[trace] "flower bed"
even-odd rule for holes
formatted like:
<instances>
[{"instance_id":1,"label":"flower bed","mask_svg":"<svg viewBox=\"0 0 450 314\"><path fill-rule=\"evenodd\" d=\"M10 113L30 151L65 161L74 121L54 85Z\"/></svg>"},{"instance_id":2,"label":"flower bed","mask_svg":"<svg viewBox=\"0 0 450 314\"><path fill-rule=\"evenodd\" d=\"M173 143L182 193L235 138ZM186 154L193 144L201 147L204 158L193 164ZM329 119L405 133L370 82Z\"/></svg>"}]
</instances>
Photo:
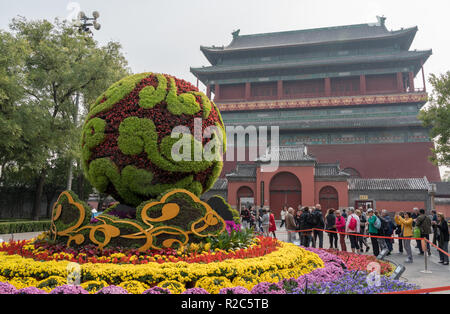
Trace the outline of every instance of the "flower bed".
<instances>
[{"instance_id":1,"label":"flower bed","mask_svg":"<svg viewBox=\"0 0 450 314\"><path fill-rule=\"evenodd\" d=\"M260 257L275 251L279 248L280 242L268 237L257 237L249 247L244 249L230 250L226 251L217 249L213 251L209 250L209 243L203 247L204 252L198 253L195 248L200 247L195 244L191 244L191 248L195 251L186 254L181 250L168 249L160 250L148 250L145 252L140 252L136 249L116 248L109 248L102 250L98 249L95 245L87 245L77 249L64 246L60 244L54 245L43 243L32 243L32 241L16 241L0 244L0 252L4 252L10 255L18 255L40 261L60 261L64 260L79 263L79 264L92 263L135 264L147 264L153 262L161 264L167 262L208 263L222 261L229 259L236 259Z\"/></svg>"},{"instance_id":2,"label":"flower bed","mask_svg":"<svg viewBox=\"0 0 450 314\"><path fill-rule=\"evenodd\" d=\"M79 294L91 293L102 294L122 294L126 293L141 294L211 294L338 294L370 294L418 289L416 285L406 283L381 275L379 284L369 280L367 271L344 270L345 263L341 256L347 257L352 255L352 253L334 255L328 250L309 248L303 249L290 244L282 244L280 251L286 254L293 251L300 252L313 254L323 262L323 267L315 269L299 276L285 277L279 275L284 271L267 271L257 276L246 273L231 280L225 276L206 276L197 281L194 287L187 287L185 282L178 280L164 280L153 286L143 281L131 279L122 282L117 285L107 286L107 281L94 280L83 282L80 287L74 288L60 283L65 278L59 277L52 277L39 281L35 280L34 284L39 288L29 287L23 287L28 283L32 283L33 279L28 278L9 280L10 283L0 283L0 293L13 294L19 293L24 294L64 293ZM0 276L0 282L8 279ZM356 263L350 262L349 264L355 267ZM59 282L63 287L55 287ZM160 266L169 265L173 263L167 263ZM111 265L116 267L126 265Z\"/></svg>"},{"instance_id":3,"label":"flower bed","mask_svg":"<svg viewBox=\"0 0 450 314\"><path fill-rule=\"evenodd\" d=\"M190 288L202 288L211 293L219 293L220 289L241 286L240 281L245 280L248 284L249 290L266 278L272 278L277 281L288 278L297 278L318 268L323 268L324 264L318 255L292 244L278 242L279 247L272 252L258 257L238 258L231 258L217 262L201 263L180 261L176 263L168 261L164 263L150 262L138 265L128 264L98 263L87 263L80 265L82 287L89 288L91 293L104 289L106 284L121 287L133 293L142 293L146 290L155 286L168 289L174 293L180 293ZM38 261L15 254L10 255L0 252L0 281L10 282L14 285L18 278L22 278L21 282L29 280L31 286L35 286L48 292L65 283L67 274L67 268L69 261ZM225 254L220 252L210 254ZM265 241L262 237L261 242Z\"/></svg>"},{"instance_id":4,"label":"flower bed","mask_svg":"<svg viewBox=\"0 0 450 314\"><path fill-rule=\"evenodd\" d=\"M381 268L380 269L380 275L390 275L394 269L391 263L384 261L378 260L375 256L369 255L363 255L331 249L324 250L340 257L344 261L347 268L351 271L368 271L368 267L370 263L375 262L379 263Z\"/></svg>"},{"instance_id":5,"label":"flower bed","mask_svg":"<svg viewBox=\"0 0 450 314\"><path fill-rule=\"evenodd\" d=\"M418 286L389 278L385 276L380 276L380 280L379 284L372 282L371 284L371 279L367 280L368 273L364 271L346 271L342 277L338 280L329 282L312 283L306 287L301 287L293 290L293 294L373 294L389 292L402 291L418 289Z\"/></svg>"}]
</instances>

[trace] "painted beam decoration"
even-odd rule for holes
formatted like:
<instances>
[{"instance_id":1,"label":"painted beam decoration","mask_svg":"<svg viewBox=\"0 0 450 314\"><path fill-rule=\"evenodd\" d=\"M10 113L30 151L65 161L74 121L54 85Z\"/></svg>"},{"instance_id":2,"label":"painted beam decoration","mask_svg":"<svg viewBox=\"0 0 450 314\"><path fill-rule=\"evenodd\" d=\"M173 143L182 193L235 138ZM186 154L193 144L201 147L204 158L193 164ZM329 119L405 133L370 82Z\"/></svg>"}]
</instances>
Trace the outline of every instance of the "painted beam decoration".
<instances>
[{"instance_id":1,"label":"painted beam decoration","mask_svg":"<svg viewBox=\"0 0 450 314\"><path fill-rule=\"evenodd\" d=\"M177 247L201 238L225 231L225 222L208 204L200 201L198 197L212 187L220 174L223 166L222 156L226 149L225 127L216 105L195 87L188 82L166 74L142 73L129 76L117 82L101 95L90 108L82 133L81 143L83 168L86 177L99 192L109 194L121 204L132 208L134 219L121 218L114 205L90 222L91 210L70 191L62 192L53 210L51 232L54 241L63 240L68 246L93 243L102 248L109 245L132 246L144 250L161 247Z\"/></svg>"},{"instance_id":2,"label":"painted beam decoration","mask_svg":"<svg viewBox=\"0 0 450 314\"><path fill-rule=\"evenodd\" d=\"M428 97L426 93L408 93L404 94L382 95L351 96L339 97L327 97L319 98L283 100L261 101L242 102L234 103L219 103L220 110L224 112L233 111L242 111L268 109L280 109L303 108L324 107L347 106L354 106L359 105L404 103L415 102L426 102Z\"/></svg>"}]
</instances>

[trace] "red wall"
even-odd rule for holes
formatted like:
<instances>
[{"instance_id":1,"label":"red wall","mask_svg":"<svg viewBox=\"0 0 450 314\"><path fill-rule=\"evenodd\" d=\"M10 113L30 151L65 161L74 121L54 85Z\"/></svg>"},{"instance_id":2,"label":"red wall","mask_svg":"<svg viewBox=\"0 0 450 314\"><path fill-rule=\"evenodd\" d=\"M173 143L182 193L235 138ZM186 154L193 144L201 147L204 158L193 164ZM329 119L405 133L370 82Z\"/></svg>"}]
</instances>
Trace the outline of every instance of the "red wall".
<instances>
[{"instance_id":1,"label":"red wall","mask_svg":"<svg viewBox=\"0 0 450 314\"><path fill-rule=\"evenodd\" d=\"M244 100L245 98L245 84L232 84L228 85L221 85L220 88L220 99L225 100Z\"/></svg>"},{"instance_id":2,"label":"red wall","mask_svg":"<svg viewBox=\"0 0 450 314\"><path fill-rule=\"evenodd\" d=\"M342 170L349 167L356 169L360 173L363 178L420 178L426 176L430 182L439 182L441 181L438 167L432 164L428 159L433 143L429 142L424 142L420 143L404 143L382 144L348 144L326 145L308 145L308 152L317 158L318 162L325 163L339 162Z\"/></svg>"},{"instance_id":3,"label":"red wall","mask_svg":"<svg viewBox=\"0 0 450 314\"><path fill-rule=\"evenodd\" d=\"M341 169L349 168L354 168L360 173L363 178L423 178L425 175L430 182L441 182L439 168L431 163L428 159L433 143L429 142L422 143L405 143L383 144L347 144L325 145L308 145L308 150L309 154L315 156L320 163L330 163L339 162ZM221 177L235 170L237 161L229 162L224 157L224 165Z\"/></svg>"},{"instance_id":4,"label":"red wall","mask_svg":"<svg viewBox=\"0 0 450 314\"><path fill-rule=\"evenodd\" d=\"M446 205L436 205L435 208L436 206L436 210L439 214L439 212L442 212L446 218L450 217L450 204Z\"/></svg>"},{"instance_id":5,"label":"red wall","mask_svg":"<svg viewBox=\"0 0 450 314\"><path fill-rule=\"evenodd\" d=\"M399 212L403 211L412 212L413 208L416 207L420 209L421 208L426 208L426 206L425 202L415 201L417 202L399 201L376 201L375 205L378 212L379 210L385 209L390 212Z\"/></svg>"},{"instance_id":6,"label":"red wall","mask_svg":"<svg viewBox=\"0 0 450 314\"><path fill-rule=\"evenodd\" d=\"M380 75L366 76L366 91L367 93L386 92L394 92L398 90L397 79L397 74L387 74L383 75Z\"/></svg>"}]
</instances>

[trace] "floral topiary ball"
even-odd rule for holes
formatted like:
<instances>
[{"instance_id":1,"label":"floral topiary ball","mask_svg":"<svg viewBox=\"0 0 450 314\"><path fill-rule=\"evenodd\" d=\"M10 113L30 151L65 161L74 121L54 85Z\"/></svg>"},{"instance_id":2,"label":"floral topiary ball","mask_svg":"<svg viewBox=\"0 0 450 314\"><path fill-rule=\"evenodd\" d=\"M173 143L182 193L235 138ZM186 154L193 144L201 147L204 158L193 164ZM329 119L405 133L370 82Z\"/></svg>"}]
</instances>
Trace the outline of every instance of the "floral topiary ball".
<instances>
[{"instance_id":1,"label":"floral topiary ball","mask_svg":"<svg viewBox=\"0 0 450 314\"><path fill-rule=\"evenodd\" d=\"M210 189L220 174L223 163L221 157L225 150L225 128L218 108L209 98L188 82L165 74L143 73L129 76L117 82L101 95L91 107L83 129L81 146L83 167L87 178L98 191L112 195L116 200L129 205L136 206L145 201L156 197L169 189L178 188L189 190L198 196Z\"/></svg>"}]
</instances>

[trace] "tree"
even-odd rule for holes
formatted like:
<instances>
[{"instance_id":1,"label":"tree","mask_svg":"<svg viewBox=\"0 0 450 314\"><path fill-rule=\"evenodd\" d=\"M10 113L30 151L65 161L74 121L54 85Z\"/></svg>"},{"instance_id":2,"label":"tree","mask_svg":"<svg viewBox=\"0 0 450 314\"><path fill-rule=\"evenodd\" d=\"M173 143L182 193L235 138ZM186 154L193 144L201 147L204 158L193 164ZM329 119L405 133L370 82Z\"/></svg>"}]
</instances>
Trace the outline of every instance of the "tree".
<instances>
[{"instance_id":1,"label":"tree","mask_svg":"<svg viewBox=\"0 0 450 314\"><path fill-rule=\"evenodd\" d=\"M0 121L0 168L1 166L0 181L3 175L4 169L9 161L13 158L14 152L21 144L20 138L22 134L22 128L17 120L25 113L20 109L24 109L17 105L24 96L24 91L21 84L21 70L24 65L25 46L23 42L17 41L11 34L0 31Z\"/></svg>"},{"instance_id":2,"label":"tree","mask_svg":"<svg viewBox=\"0 0 450 314\"><path fill-rule=\"evenodd\" d=\"M431 128L430 135L435 141L436 146L430 159L434 163L441 166L450 166L450 71L445 74L438 76L431 74L429 81L433 87L433 92L429 100L429 106L420 112L419 117L423 122L424 126Z\"/></svg>"},{"instance_id":3,"label":"tree","mask_svg":"<svg viewBox=\"0 0 450 314\"><path fill-rule=\"evenodd\" d=\"M21 70L18 76L22 79L18 85L23 94L18 105L25 114L22 118L17 117L21 126L20 143L12 152L8 158L10 162L25 167L35 175L35 197L33 209L33 218L37 219L48 173L54 168L58 159L69 160L80 156L79 143L82 119L78 119L79 113L75 101L77 94L83 100L88 101L105 90L105 88L129 73L126 61L121 51L121 44L114 42L110 42L104 46L100 46L89 34L82 33L67 23L58 21L51 23L45 20L29 21L22 17L13 20L10 26L12 32L8 35L13 44L23 46L23 56ZM69 163L66 163L66 171L59 174L66 179ZM9 145L3 142L0 147Z\"/></svg>"}]
</instances>

